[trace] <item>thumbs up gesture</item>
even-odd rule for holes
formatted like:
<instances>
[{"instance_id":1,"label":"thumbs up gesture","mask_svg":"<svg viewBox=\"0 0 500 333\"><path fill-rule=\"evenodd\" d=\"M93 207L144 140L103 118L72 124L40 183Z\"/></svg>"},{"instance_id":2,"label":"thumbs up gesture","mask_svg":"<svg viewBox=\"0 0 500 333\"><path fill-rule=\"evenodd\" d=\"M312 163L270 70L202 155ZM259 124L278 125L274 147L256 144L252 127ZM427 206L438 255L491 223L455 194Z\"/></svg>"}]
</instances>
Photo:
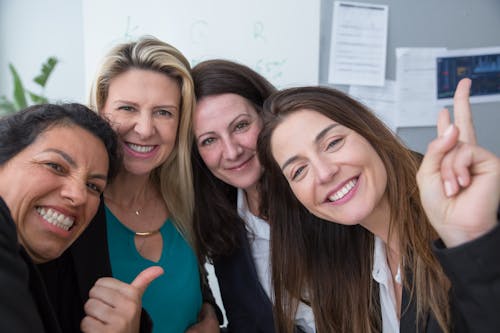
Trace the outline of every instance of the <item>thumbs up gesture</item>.
<instances>
[{"instance_id":1,"label":"thumbs up gesture","mask_svg":"<svg viewBox=\"0 0 500 333\"><path fill-rule=\"evenodd\" d=\"M150 283L158 277L163 274L163 269L158 266L152 266L139 273L132 283L128 284L111 277L99 278L89 293L89 299L85 304L84 309L86 316L82 321L80 327L83 332L92 332L135 333L139 332L140 317L142 308L142 296Z\"/></svg>"},{"instance_id":2,"label":"thumbs up gesture","mask_svg":"<svg viewBox=\"0 0 500 333\"><path fill-rule=\"evenodd\" d=\"M500 198L500 160L493 154L477 145L469 101L470 79L463 79L459 82L454 99L454 125L450 120L449 110L444 110L440 113L437 126L438 136L429 146L417 175L417 182L419 187L422 204L429 220L447 247L457 246L475 239L485 234L491 230L498 224L496 216Z\"/></svg>"}]
</instances>

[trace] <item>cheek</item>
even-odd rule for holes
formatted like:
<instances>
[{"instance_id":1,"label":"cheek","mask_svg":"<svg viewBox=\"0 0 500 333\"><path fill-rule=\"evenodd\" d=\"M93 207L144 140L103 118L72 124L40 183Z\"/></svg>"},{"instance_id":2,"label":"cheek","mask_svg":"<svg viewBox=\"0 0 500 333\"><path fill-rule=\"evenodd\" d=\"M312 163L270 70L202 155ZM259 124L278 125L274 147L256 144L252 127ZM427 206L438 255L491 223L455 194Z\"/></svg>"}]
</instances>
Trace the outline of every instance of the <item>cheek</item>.
<instances>
[{"instance_id":1,"label":"cheek","mask_svg":"<svg viewBox=\"0 0 500 333\"><path fill-rule=\"evenodd\" d=\"M162 138L162 141L167 142L172 142L172 143L176 141L178 128L178 122L173 122L166 124L162 124L159 126L157 126L157 130L160 134Z\"/></svg>"},{"instance_id":2,"label":"cheek","mask_svg":"<svg viewBox=\"0 0 500 333\"><path fill-rule=\"evenodd\" d=\"M260 128L255 128L249 135L247 139L247 142L248 146L255 150L257 149L257 142L260 131Z\"/></svg>"},{"instance_id":3,"label":"cheek","mask_svg":"<svg viewBox=\"0 0 500 333\"><path fill-rule=\"evenodd\" d=\"M307 187L302 184L290 184L291 189L296 198L307 208L309 208L311 202L311 198L307 190Z\"/></svg>"},{"instance_id":4,"label":"cheek","mask_svg":"<svg viewBox=\"0 0 500 333\"><path fill-rule=\"evenodd\" d=\"M199 150L201 158L209 169L209 170L213 171L212 170L217 164L217 160L218 150L213 147L209 149L203 149Z\"/></svg>"}]
</instances>

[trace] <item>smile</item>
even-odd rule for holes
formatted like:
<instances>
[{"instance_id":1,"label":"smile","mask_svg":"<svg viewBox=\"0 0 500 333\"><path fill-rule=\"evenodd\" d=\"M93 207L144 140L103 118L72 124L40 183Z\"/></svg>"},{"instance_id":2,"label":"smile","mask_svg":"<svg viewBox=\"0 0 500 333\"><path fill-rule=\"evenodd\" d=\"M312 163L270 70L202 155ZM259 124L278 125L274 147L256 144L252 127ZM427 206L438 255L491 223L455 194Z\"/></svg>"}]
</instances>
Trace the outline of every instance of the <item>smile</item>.
<instances>
[{"instance_id":1,"label":"smile","mask_svg":"<svg viewBox=\"0 0 500 333\"><path fill-rule=\"evenodd\" d=\"M246 160L242 163L236 166L232 167L226 168L226 170L235 171L237 171L241 169L247 165L249 161L253 160L251 159L256 155L252 155L249 159Z\"/></svg>"},{"instance_id":2,"label":"smile","mask_svg":"<svg viewBox=\"0 0 500 333\"><path fill-rule=\"evenodd\" d=\"M152 145L146 145L148 146L143 145L139 145L130 143L126 143L127 147L128 147L133 151L139 153L148 153L152 151L156 146Z\"/></svg>"},{"instance_id":3,"label":"smile","mask_svg":"<svg viewBox=\"0 0 500 333\"><path fill-rule=\"evenodd\" d=\"M69 217L50 208L46 209L41 207L37 207L36 210L41 217L46 221L51 224L66 231L67 231L73 226L74 222L74 218Z\"/></svg>"},{"instance_id":4,"label":"smile","mask_svg":"<svg viewBox=\"0 0 500 333\"><path fill-rule=\"evenodd\" d=\"M339 190L332 195L328 197L328 199L330 202L334 202L339 200L343 198L346 195L354 188L357 183L358 179L356 178L348 182Z\"/></svg>"}]
</instances>

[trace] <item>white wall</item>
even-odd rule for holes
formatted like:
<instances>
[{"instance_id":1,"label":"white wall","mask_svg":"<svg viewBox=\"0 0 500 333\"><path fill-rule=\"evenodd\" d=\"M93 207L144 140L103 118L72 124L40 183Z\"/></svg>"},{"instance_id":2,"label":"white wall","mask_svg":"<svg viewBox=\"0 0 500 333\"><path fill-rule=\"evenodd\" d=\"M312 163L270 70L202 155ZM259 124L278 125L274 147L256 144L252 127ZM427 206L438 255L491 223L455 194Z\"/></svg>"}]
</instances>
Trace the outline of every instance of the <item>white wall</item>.
<instances>
[{"instance_id":1,"label":"white wall","mask_svg":"<svg viewBox=\"0 0 500 333\"><path fill-rule=\"evenodd\" d=\"M46 96L53 100L82 102L86 101L84 81L83 18L81 0L42 0L0 0L0 94L11 98L13 90L11 76L8 67L8 63L13 63L17 70L26 88L31 89L34 93L40 92L39 87L31 81L40 71L42 63L50 56L56 56L60 61L46 85Z\"/></svg>"},{"instance_id":2,"label":"white wall","mask_svg":"<svg viewBox=\"0 0 500 333\"><path fill-rule=\"evenodd\" d=\"M77 102L86 103L87 99L87 89L85 79L82 0L0 0L0 95L6 95L10 100L13 92L12 79L8 67L8 63L13 63L22 79L25 87L37 93L39 87L31 81L39 73L42 63L50 56L55 56L60 60L46 85L46 96L53 101ZM209 281L212 287L216 300L223 309L212 265L206 265L209 272Z\"/></svg>"}]
</instances>

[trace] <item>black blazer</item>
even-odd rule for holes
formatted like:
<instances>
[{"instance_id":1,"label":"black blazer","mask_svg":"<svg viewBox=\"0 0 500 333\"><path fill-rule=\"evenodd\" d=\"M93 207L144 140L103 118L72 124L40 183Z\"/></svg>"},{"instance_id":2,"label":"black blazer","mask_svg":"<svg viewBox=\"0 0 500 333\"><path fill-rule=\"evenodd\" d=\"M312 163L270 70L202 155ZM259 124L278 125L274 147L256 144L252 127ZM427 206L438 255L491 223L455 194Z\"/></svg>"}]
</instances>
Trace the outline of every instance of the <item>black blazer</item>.
<instances>
[{"instance_id":1,"label":"black blazer","mask_svg":"<svg viewBox=\"0 0 500 333\"><path fill-rule=\"evenodd\" d=\"M104 204L101 200L98 212L87 228L69 249L65 251L60 258L38 266L47 287L48 293L64 332L80 332L80 323L85 316L84 305L88 298L89 291L100 277L112 276L107 239L106 222ZM150 317L144 310L141 316L141 332L152 332L152 323Z\"/></svg>"},{"instance_id":2,"label":"black blazer","mask_svg":"<svg viewBox=\"0 0 500 333\"><path fill-rule=\"evenodd\" d=\"M228 321L228 328L229 332L240 333L275 333L272 308L272 304L269 298L259 282L255 265L252 255L246 229L242 225L238 237L238 243L241 245L233 251L230 255L218 257L214 262L214 270L217 277L223 303Z\"/></svg>"},{"instance_id":3,"label":"black blazer","mask_svg":"<svg viewBox=\"0 0 500 333\"><path fill-rule=\"evenodd\" d=\"M97 213L87 228L69 249L59 258L48 263L40 265L39 268L47 285L48 292L64 332L78 332L81 320L85 317L84 305L88 298L88 293L98 279L102 277L112 276L107 237L106 218L104 202L102 199ZM222 314L215 301L204 275L200 272L203 297L203 301L212 304L221 323ZM152 332L152 320L144 308L141 315L140 333Z\"/></svg>"},{"instance_id":4,"label":"black blazer","mask_svg":"<svg viewBox=\"0 0 500 333\"><path fill-rule=\"evenodd\" d=\"M26 252L19 244L17 238L16 226L4 201L0 197L0 327L2 332L20 332L24 333L39 332L61 332L60 328L46 292L44 284L37 269Z\"/></svg>"},{"instance_id":5,"label":"black blazer","mask_svg":"<svg viewBox=\"0 0 500 333\"><path fill-rule=\"evenodd\" d=\"M453 332L498 332L500 327L500 226L497 225L495 229L480 238L468 243L448 250L441 241L434 242L434 251L452 285L450 293L450 301L453 326ZM400 332L416 332L416 311L415 304L410 304L410 308L402 316L400 323ZM425 330L420 327L419 332L433 333L442 332L434 318L430 316L427 320L427 326ZM402 310L408 303L408 291L403 291Z\"/></svg>"}]
</instances>

